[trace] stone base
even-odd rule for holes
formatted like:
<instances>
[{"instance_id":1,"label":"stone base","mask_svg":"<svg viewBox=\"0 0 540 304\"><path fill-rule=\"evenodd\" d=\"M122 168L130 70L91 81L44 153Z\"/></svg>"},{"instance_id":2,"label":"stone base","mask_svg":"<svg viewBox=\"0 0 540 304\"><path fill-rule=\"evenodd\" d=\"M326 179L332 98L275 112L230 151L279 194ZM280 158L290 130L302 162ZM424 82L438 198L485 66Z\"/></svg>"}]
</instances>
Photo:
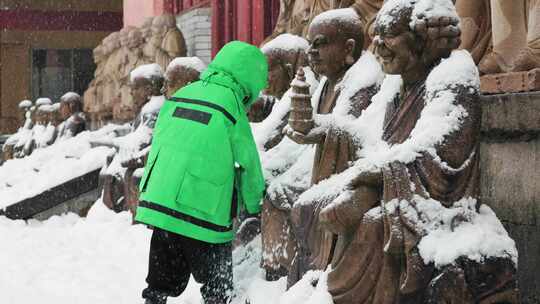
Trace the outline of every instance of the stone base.
<instances>
[{"instance_id":1,"label":"stone base","mask_svg":"<svg viewBox=\"0 0 540 304\"><path fill-rule=\"evenodd\" d=\"M518 269L518 280L521 296L521 303L527 304L540 303L540 241L540 181L539 177L540 167L540 92L531 92L483 96L482 101L482 139L480 149L481 183L481 202L487 204L493 209L506 228L511 237L515 240L519 254Z\"/></svg>"},{"instance_id":2,"label":"stone base","mask_svg":"<svg viewBox=\"0 0 540 304\"><path fill-rule=\"evenodd\" d=\"M522 72L516 72L487 75L481 77L481 90L483 94L491 94L510 93L523 92L540 91L540 69L534 69L534 70Z\"/></svg>"}]
</instances>

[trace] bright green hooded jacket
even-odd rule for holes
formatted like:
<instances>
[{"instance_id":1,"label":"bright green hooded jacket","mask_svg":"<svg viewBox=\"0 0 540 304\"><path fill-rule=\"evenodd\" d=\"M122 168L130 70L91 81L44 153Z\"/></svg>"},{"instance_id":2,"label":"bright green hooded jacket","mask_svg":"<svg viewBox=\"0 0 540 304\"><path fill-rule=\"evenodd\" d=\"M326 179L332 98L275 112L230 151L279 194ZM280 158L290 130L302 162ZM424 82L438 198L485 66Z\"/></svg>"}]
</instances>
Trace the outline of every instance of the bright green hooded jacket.
<instances>
[{"instance_id":1,"label":"bright green hooded jacket","mask_svg":"<svg viewBox=\"0 0 540 304\"><path fill-rule=\"evenodd\" d=\"M259 212L265 185L258 154L246 113L263 88L267 86L268 67L265 57L257 47L235 40L225 45L202 75L200 80L181 89L161 107L154 131L151 149L140 185L140 202L136 215L136 221L192 238L211 243L223 243L233 240L232 218L236 216L238 204L243 204L248 212L254 214Z\"/></svg>"}]
</instances>

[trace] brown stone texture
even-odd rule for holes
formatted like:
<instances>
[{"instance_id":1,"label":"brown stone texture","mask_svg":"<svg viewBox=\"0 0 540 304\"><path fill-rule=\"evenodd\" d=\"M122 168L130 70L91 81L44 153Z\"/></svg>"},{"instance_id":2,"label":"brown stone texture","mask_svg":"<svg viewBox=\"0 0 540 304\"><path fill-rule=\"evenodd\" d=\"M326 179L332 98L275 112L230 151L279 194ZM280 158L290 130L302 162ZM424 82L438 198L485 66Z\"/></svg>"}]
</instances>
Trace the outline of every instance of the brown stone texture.
<instances>
[{"instance_id":1,"label":"brown stone texture","mask_svg":"<svg viewBox=\"0 0 540 304\"><path fill-rule=\"evenodd\" d=\"M524 72L515 72L486 75L481 78L481 91L485 94L513 93L516 92L527 92L540 90L540 68L538 68L533 70Z\"/></svg>"},{"instance_id":2,"label":"brown stone texture","mask_svg":"<svg viewBox=\"0 0 540 304\"><path fill-rule=\"evenodd\" d=\"M516 242L519 254L518 269L518 279L521 296L521 303L540 303L540 252L540 114L540 92L524 93L484 96L482 100L483 113L482 118L482 139L480 151L481 169L481 198L482 202L492 207L505 226L510 235Z\"/></svg>"}]
</instances>

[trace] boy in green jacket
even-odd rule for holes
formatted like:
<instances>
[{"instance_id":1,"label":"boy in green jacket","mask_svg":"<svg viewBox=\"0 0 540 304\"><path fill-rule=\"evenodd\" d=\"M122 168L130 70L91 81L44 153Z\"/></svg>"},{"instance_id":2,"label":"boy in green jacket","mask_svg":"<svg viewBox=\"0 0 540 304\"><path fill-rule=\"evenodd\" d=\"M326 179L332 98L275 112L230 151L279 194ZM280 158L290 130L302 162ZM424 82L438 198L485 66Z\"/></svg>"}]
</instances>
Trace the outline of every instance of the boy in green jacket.
<instances>
[{"instance_id":1,"label":"boy in green jacket","mask_svg":"<svg viewBox=\"0 0 540 304\"><path fill-rule=\"evenodd\" d=\"M231 242L234 237L232 223L240 203L251 214L258 214L265 184L257 151L246 114L252 104L267 85L268 66L265 57L257 47L236 40L225 45L198 80L176 92L161 108L154 131L152 146L140 185L140 202L135 219L154 228L150 248L149 272L146 280L149 286L142 292L147 304L166 303L167 296L179 296L186 287L191 273L202 286L201 292L206 303L229 303L232 295L232 255Z\"/></svg>"}]
</instances>

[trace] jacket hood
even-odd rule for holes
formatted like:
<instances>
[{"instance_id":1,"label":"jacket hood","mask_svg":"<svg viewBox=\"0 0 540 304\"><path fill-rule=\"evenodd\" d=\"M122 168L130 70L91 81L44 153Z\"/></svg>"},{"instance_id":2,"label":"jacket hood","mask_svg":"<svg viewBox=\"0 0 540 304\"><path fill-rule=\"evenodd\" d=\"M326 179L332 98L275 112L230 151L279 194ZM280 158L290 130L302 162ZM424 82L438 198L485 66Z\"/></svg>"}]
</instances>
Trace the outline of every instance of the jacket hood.
<instances>
[{"instance_id":1,"label":"jacket hood","mask_svg":"<svg viewBox=\"0 0 540 304\"><path fill-rule=\"evenodd\" d=\"M259 48L247 43L239 41L233 41L226 44L218 53L200 78L204 81L215 82L231 87L240 97L243 102L245 107L249 108L259 96L261 90L267 87L268 81L268 66L266 58Z\"/></svg>"}]
</instances>

